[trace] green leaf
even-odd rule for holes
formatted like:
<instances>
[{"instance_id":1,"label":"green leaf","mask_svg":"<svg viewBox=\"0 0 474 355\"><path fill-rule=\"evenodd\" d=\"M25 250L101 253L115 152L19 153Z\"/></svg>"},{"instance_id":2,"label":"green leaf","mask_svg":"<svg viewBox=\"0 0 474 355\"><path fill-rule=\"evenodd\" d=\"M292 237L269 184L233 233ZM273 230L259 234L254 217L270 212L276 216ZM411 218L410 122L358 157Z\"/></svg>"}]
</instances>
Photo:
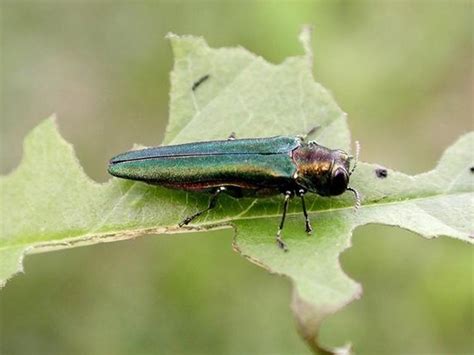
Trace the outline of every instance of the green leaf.
<instances>
[{"instance_id":1,"label":"green leaf","mask_svg":"<svg viewBox=\"0 0 474 355\"><path fill-rule=\"evenodd\" d=\"M323 351L316 342L321 320L361 295L361 287L345 275L339 264L339 254L350 246L351 231L359 225L378 223L399 226L429 237L444 235L472 243L474 174L469 170L473 165L474 132L467 134L446 151L438 165L433 171L412 177L388 169L385 179L375 175L376 165L360 163L351 179L351 185L359 190L362 196L362 207L355 213L353 196L348 193L336 198L309 197L307 201L314 229L312 237L306 235L299 201L294 200L290 208L283 235L291 251L284 253L276 247L274 239L281 213L282 198L254 199L234 199L224 195L216 209L204 216L188 229L177 229L177 223L184 217L206 206L208 199L205 195L169 190L136 182L113 179L104 184L95 183L84 173L70 145L61 138L52 117L34 129L25 140L23 161L13 173L0 179L0 213L2 217L0 240L0 284L21 270L24 254L132 238L140 235L178 232L228 226L236 228L234 248L251 261L273 272L289 277L294 285L292 305L300 332L315 351ZM233 131L240 137L253 137L283 134L302 134L319 125L315 139L325 146L350 150L350 138L345 115L327 91L312 79L312 55L309 49L309 33L306 29L300 37L305 49L305 55L289 58L279 65L271 64L242 48L210 49L202 38L169 35L175 57L175 64L171 77L172 85L169 124L164 144L226 138ZM193 84L204 77L208 78L192 91Z\"/></svg>"}]
</instances>

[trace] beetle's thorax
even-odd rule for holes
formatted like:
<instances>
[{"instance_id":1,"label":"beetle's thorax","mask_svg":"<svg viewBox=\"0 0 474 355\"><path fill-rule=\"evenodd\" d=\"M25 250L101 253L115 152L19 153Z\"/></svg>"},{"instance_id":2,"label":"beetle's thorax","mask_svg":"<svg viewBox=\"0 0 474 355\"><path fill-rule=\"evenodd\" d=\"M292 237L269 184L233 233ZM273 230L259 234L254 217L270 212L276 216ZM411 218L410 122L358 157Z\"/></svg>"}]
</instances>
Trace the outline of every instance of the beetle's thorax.
<instances>
[{"instance_id":1,"label":"beetle's thorax","mask_svg":"<svg viewBox=\"0 0 474 355\"><path fill-rule=\"evenodd\" d=\"M292 156L297 168L295 175L295 179L297 184L309 191L317 193L324 196L333 195L330 191L331 179L333 173L337 168L349 171L349 160L347 154L339 150L332 150L323 146L313 143L308 144L303 144L297 148L292 152Z\"/></svg>"}]
</instances>

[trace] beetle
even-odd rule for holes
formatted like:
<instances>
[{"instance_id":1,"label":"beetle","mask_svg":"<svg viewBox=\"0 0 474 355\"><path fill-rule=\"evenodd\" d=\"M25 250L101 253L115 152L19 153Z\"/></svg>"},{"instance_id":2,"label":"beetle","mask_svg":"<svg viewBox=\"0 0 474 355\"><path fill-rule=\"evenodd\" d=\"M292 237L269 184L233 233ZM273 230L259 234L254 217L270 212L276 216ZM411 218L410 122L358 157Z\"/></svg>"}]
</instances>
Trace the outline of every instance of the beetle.
<instances>
[{"instance_id":1,"label":"beetle","mask_svg":"<svg viewBox=\"0 0 474 355\"><path fill-rule=\"evenodd\" d=\"M348 186L350 177L357 165L359 146L356 141L355 162L351 170L350 161L355 158L340 149L333 150L318 144L314 141L306 142L306 137L316 129L312 129L306 136L279 136L264 138L236 139L234 133L226 140L207 141L167 146L161 146L129 151L118 155L111 159L108 166L108 173L119 178L129 179L180 190L205 192L212 193L207 208L185 218L178 226L183 227L204 213L214 208L220 195L225 193L237 198L244 197L263 197L279 194L285 195L282 215L276 236L276 241L279 247L287 251L287 246L281 237L290 198L296 196L300 197L305 221L305 229L308 234L312 232L312 228L305 204L304 196L308 191L323 196L336 196L350 190L355 196L357 210L360 204L360 197L356 189Z\"/></svg>"}]
</instances>

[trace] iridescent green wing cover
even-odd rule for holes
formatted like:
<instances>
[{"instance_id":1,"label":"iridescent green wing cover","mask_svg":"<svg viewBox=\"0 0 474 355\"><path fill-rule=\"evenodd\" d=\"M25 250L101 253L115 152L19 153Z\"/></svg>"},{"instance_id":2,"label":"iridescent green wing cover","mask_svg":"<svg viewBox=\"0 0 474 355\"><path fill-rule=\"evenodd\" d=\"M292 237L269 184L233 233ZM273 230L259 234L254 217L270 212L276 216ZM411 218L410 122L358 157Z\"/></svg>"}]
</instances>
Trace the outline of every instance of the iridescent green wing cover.
<instances>
[{"instance_id":1,"label":"iridescent green wing cover","mask_svg":"<svg viewBox=\"0 0 474 355\"><path fill-rule=\"evenodd\" d=\"M163 146L150 148L139 150L131 151L118 155L111 160L112 163L117 162L138 159L142 159L163 157L167 157L205 155L209 155L248 154L272 154L287 153L291 151L299 145L299 139L295 137L277 136L278 137L247 139L241 139L197 142L177 145Z\"/></svg>"},{"instance_id":2,"label":"iridescent green wing cover","mask_svg":"<svg viewBox=\"0 0 474 355\"><path fill-rule=\"evenodd\" d=\"M246 139L201 142L170 146L157 147L128 152L117 156L112 159L109 166L109 172L113 175L120 177L173 187L187 189L203 189L223 185L236 186L250 189L265 188L276 188L288 182L294 174L296 168L291 156L291 151L300 145L299 138L279 136L270 138Z\"/></svg>"}]
</instances>

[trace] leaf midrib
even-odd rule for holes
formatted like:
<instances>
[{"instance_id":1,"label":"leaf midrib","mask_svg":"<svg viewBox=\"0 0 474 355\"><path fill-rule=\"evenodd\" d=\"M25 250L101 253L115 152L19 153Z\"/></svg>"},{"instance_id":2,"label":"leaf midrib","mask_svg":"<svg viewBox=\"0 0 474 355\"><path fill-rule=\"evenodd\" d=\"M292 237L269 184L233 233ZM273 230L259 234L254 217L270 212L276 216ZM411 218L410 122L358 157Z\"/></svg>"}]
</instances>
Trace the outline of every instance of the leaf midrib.
<instances>
[{"instance_id":1,"label":"leaf midrib","mask_svg":"<svg viewBox=\"0 0 474 355\"><path fill-rule=\"evenodd\" d=\"M251 220L266 218L271 218L280 217L280 214L269 214L265 215L258 215L235 218L230 218L218 220L212 222L199 224L195 227L191 226L185 229L171 226L153 227L149 228L121 230L94 234L85 234L80 237L74 237L70 239L66 239L44 242L12 244L0 247L0 251L10 248L24 247L41 248L49 246L54 247L59 247L63 243L64 249L74 247L74 244L79 244L81 241L86 242L89 240L99 239L99 243L101 238L113 238L109 241L120 240L125 240L132 239L140 235L157 234L173 234L183 232L189 232L219 228L228 226L228 224L234 221ZM458 196L469 195L473 192L465 191L447 194L440 193L432 194L420 197L380 203L374 202L361 205L360 209L376 207L381 207L401 204L438 198L444 196ZM353 209L353 206L343 206L345 207L329 208L331 209L307 211L311 215L318 215ZM301 214L303 212L288 212L287 215L292 216ZM129 235L122 238L118 236L129 233ZM255 204L255 200L250 204Z\"/></svg>"}]
</instances>

